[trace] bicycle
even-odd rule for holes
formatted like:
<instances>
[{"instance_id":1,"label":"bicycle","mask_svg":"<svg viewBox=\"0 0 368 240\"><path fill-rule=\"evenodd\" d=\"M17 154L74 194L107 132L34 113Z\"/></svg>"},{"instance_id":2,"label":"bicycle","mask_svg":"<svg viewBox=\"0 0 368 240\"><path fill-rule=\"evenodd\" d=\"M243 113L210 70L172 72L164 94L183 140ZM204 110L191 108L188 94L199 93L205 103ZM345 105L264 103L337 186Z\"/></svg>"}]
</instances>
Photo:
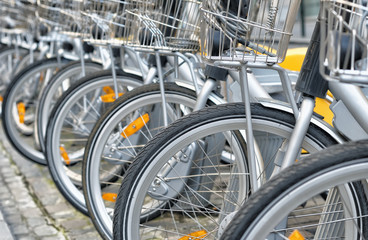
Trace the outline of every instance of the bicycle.
<instances>
[{"instance_id":1,"label":"bicycle","mask_svg":"<svg viewBox=\"0 0 368 240\"><path fill-rule=\"evenodd\" d=\"M328 148L320 153L314 154L304 161L296 164L284 170L270 182L266 184L246 202L233 219L221 239L231 239L235 237L239 239L264 239L273 236L280 239L297 237L301 238L328 239L367 239L367 197L366 192L367 182L366 177L367 157L366 150L368 146L367 140L362 140ZM368 79L365 65L366 57L366 23L367 3L359 1L322 1L321 14L322 27L321 36L321 59L320 70L327 80L352 84L366 84ZM263 224L261 220L267 218L267 225ZM321 199L321 193L327 198ZM308 218L312 213L314 218Z\"/></svg>"},{"instance_id":2,"label":"bicycle","mask_svg":"<svg viewBox=\"0 0 368 240\"><path fill-rule=\"evenodd\" d=\"M65 97L62 102L57 103L58 107L54 112L53 117L48 127L47 138L47 152L50 170L51 174L58 185L60 190L75 207L85 213L87 213L87 211L83 196L80 192L79 174L80 164L80 156L84 149L85 137L91 127L87 127L82 135L78 137L78 131L73 135L74 147L69 142L67 148L66 141L72 141L68 134L72 131L67 126L78 128L77 124L72 124L71 117L67 114L75 107L71 107L77 102L69 93L69 97ZM160 120L160 105L162 101L161 85L162 79L159 84L143 87L124 94L121 100L116 101L108 114L104 114L103 118L97 123L99 128L105 125L100 123L108 119L116 122L118 118L123 119L126 124L135 122L140 120L137 109L159 109L150 114L150 125L147 129L153 129L152 135L154 135L161 127L165 125L163 120L155 122L154 119ZM165 100L167 96L168 114L170 122L185 113L192 111L196 94L193 90L190 91L181 87L170 84L165 84ZM185 72L186 65L191 65L190 61L186 60L186 56L168 52L163 53L173 55L174 57L168 58L168 62L172 61L174 67L169 67L166 73L164 74L165 78L172 78L171 75L179 75ZM114 179L118 172L124 170L124 166L117 164L120 161L114 159L109 162L116 166L111 168L112 172L106 173L102 180L106 186ZM104 233L99 222L99 214L91 201L89 213L95 223L97 229ZM204 87L207 95L211 93L212 89L216 86L214 82L208 81L211 85ZM130 39L130 37L107 40L106 41L114 43L126 39ZM159 46L157 49L161 52L163 47L166 50L177 51L177 47L171 50L169 45L165 47ZM147 52L151 46L142 46L135 42ZM184 59L180 66L178 63L180 58ZM190 50L187 45L183 45L186 51ZM189 74L189 78L184 76L184 79L190 79L194 77ZM218 97L211 96L209 102ZM182 106L180 100L184 102L186 107ZM175 54L178 55L179 59L175 60ZM59 148L64 142L64 149ZM71 165L65 161L66 159L70 160ZM106 208L99 209L106 213ZM198 62L195 57L191 56L193 60ZM206 95L201 98L207 101ZM102 195L94 195L99 199ZM105 2L114 6L115 3ZM202 100L201 105L207 103ZM201 80L197 75L194 78ZM182 81L181 85L185 84L190 85ZM128 102L132 107L127 107ZM176 113L172 109L178 109ZM86 183L88 186L88 181L81 181ZM100 9L104 7L98 7L95 9ZM193 68L187 72L191 73ZM110 136L115 135L109 132ZM149 101L144 101L144 99L149 99ZM92 124L92 120L87 123ZM136 50L138 48L133 45ZM106 194L106 196L114 194ZM134 147L130 149L133 151Z\"/></svg>"},{"instance_id":3,"label":"bicycle","mask_svg":"<svg viewBox=\"0 0 368 240\"><path fill-rule=\"evenodd\" d=\"M318 49L319 27L318 21L296 87L300 93L297 97L297 102L301 105L296 122L289 123L290 129L284 136L279 132L285 130L287 125L284 119L278 122L273 131L280 141L271 147L265 145L257 131L272 132L271 123L264 124L258 115L255 109L258 104L251 104L245 99L245 110L243 104L230 104L212 107L191 114L171 125L143 148L127 172L117 197L114 215L114 238L137 239L141 236L148 237L210 237L217 238L233 217L235 212L246 200L254 192L281 169L294 163L296 159L302 162L306 153L311 153L326 147L333 143L345 141L344 137L335 132L326 131L327 134L313 138L310 131L314 126L309 123L315 121L312 115L315 96L322 97L327 93L328 84L319 74L319 53ZM258 1L219 1L217 2L204 2L202 11L205 18L202 45L202 57L214 64L227 67L239 67L241 72L245 73L244 65L252 66L254 61L277 62L287 45L289 36L285 30L294 24L293 16L300 2ZM359 88L331 83L330 89L334 96L341 99L339 103L345 103L361 126L357 129L367 129L361 119L366 119L366 112L354 110L351 106L365 106L366 100L359 104L353 101L367 99ZM165 208L161 208L160 218L148 220L143 212L153 210L158 206L149 207L149 199L153 202L166 202ZM217 133L228 139L228 144L219 144L217 148L205 148L208 139L215 139ZM216 49L215 55L211 52L213 39L216 33L215 29L220 32L222 47ZM196 145L199 157L187 160L187 151L192 152ZM367 132L362 130L357 135L345 134L355 138L364 138ZM234 160L230 161L222 155L231 153L232 147L234 152ZM273 45L279 43L276 48L280 52L267 52ZM231 7L242 6L242 11L231 12ZM313 148L306 144L309 138L317 145ZM259 100L260 106L265 107L273 106ZM245 111L255 112L255 116L250 117ZM254 127L255 144L251 143ZM248 142L242 147L241 142L244 138ZM214 151L218 155L209 155L209 151ZM346 91L355 95L348 98ZM228 173L219 167L228 167ZM279 42L274 39L279 34L278 39L285 40ZM280 16L292 16L284 20ZM188 227L182 227L184 220ZM267 19L262 26L262 18ZM342 109L335 108L337 114ZM239 43L248 47L239 47ZM324 139L328 141L317 144ZM356 127L352 121L352 129ZM278 28L279 23L285 24ZM322 132L327 128L321 127ZM245 126L244 119L248 120ZM240 125L234 126L238 121ZM182 222L177 222L176 217Z\"/></svg>"}]
</instances>

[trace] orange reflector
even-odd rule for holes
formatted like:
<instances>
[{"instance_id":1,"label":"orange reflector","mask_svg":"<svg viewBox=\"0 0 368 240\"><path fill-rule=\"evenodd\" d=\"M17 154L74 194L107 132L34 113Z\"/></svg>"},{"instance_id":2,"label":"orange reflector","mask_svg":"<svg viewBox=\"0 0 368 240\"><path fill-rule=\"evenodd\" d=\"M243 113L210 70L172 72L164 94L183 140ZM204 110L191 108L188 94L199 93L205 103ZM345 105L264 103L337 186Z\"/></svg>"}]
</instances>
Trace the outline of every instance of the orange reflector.
<instances>
[{"instance_id":1,"label":"orange reflector","mask_svg":"<svg viewBox=\"0 0 368 240\"><path fill-rule=\"evenodd\" d=\"M102 196L102 197L104 200L112 202L116 202L117 196L117 194L115 193L104 193Z\"/></svg>"},{"instance_id":2,"label":"orange reflector","mask_svg":"<svg viewBox=\"0 0 368 240\"><path fill-rule=\"evenodd\" d=\"M207 235L207 231L203 230L201 230L199 231L193 232L185 236L180 238L179 240L189 240L200 239L204 239Z\"/></svg>"},{"instance_id":3,"label":"orange reflector","mask_svg":"<svg viewBox=\"0 0 368 240\"><path fill-rule=\"evenodd\" d=\"M40 75L39 79L41 83L44 79L44 72L41 72Z\"/></svg>"},{"instance_id":4,"label":"orange reflector","mask_svg":"<svg viewBox=\"0 0 368 240\"><path fill-rule=\"evenodd\" d=\"M106 103L110 102L114 102L116 100L115 95L116 97L115 93L111 93L101 96L100 97L101 101ZM119 97L123 95L123 93L118 93L118 95Z\"/></svg>"},{"instance_id":5,"label":"orange reflector","mask_svg":"<svg viewBox=\"0 0 368 240\"><path fill-rule=\"evenodd\" d=\"M114 91L110 86L105 86L104 88L103 86L103 90L106 94L110 94L114 93Z\"/></svg>"},{"instance_id":6,"label":"orange reflector","mask_svg":"<svg viewBox=\"0 0 368 240\"><path fill-rule=\"evenodd\" d=\"M19 123L23 124L24 123L25 113L25 104L22 102L21 102L17 104L17 107L19 119Z\"/></svg>"},{"instance_id":7,"label":"orange reflector","mask_svg":"<svg viewBox=\"0 0 368 240\"><path fill-rule=\"evenodd\" d=\"M60 149L60 153L66 164L68 165L70 164L70 160L68 155L64 147L62 146L60 146L59 149Z\"/></svg>"},{"instance_id":8,"label":"orange reflector","mask_svg":"<svg viewBox=\"0 0 368 240\"><path fill-rule=\"evenodd\" d=\"M291 235L290 235L288 239L291 240L303 240L305 239L302 235L298 230L294 230Z\"/></svg>"},{"instance_id":9,"label":"orange reflector","mask_svg":"<svg viewBox=\"0 0 368 240\"><path fill-rule=\"evenodd\" d=\"M0 94L0 102L3 102L3 98Z\"/></svg>"},{"instance_id":10,"label":"orange reflector","mask_svg":"<svg viewBox=\"0 0 368 240\"><path fill-rule=\"evenodd\" d=\"M141 129L150 119L149 120L149 116L147 113L142 116L138 118L131 123L125 128L121 134L124 138L126 138L132 135Z\"/></svg>"}]
</instances>

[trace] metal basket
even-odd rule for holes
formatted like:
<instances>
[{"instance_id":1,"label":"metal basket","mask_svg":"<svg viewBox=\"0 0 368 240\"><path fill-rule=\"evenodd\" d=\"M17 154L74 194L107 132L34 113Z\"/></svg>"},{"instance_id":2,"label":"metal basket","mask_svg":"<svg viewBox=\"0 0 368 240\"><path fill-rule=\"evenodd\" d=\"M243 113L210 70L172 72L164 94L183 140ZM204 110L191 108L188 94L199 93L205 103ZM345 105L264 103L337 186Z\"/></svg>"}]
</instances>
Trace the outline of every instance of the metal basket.
<instances>
[{"instance_id":1,"label":"metal basket","mask_svg":"<svg viewBox=\"0 0 368 240\"><path fill-rule=\"evenodd\" d=\"M351 0L349 1L341 0L327 1L322 1L321 44L320 67L322 75L329 80L336 80L344 82L368 84L368 10L367 1L357 0Z\"/></svg>"},{"instance_id":2,"label":"metal basket","mask_svg":"<svg viewBox=\"0 0 368 240\"><path fill-rule=\"evenodd\" d=\"M61 28L60 33L67 35L71 37L80 38L85 38L88 34L87 32L88 20L86 16L81 14L84 9L84 5L86 1L82 0L64 0L62 5L62 9L60 11L60 17L61 21L59 23L59 27Z\"/></svg>"},{"instance_id":3,"label":"metal basket","mask_svg":"<svg viewBox=\"0 0 368 240\"><path fill-rule=\"evenodd\" d=\"M61 10L63 7L63 1L61 0L37 0L37 9L36 14L37 16L39 21L45 24L49 27L51 28L55 28L60 27L61 17Z\"/></svg>"},{"instance_id":4,"label":"metal basket","mask_svg":"<svg viewBox=\"0 0 368 240\"><path fill-rule=\"evenodd\" d=\"M2 0L0 3L0 32L10 34L20 34L28 31L33 27L33 23L35 8L35 4L29 1L11 0Z\"/></svg>"},{"instance_id":5,"label":"metal basket","mask_svg":"<svg viewBox=\"0 0 368 240\"><path fill-rule=\"evenodd\" d=\"M117 46L121 45L121 33L124 22L124 1L107 0L103 1L95 0L89 0L85 1L84 8L80 14L86 19L87 19L85 29L89 33L83 41L89 42L96 45L105 45L109 44L113 46Z\"/></svg>"},{"instance_id":6,"label":"metal basket","mask_svg":"<svg viewBox=\"0 0 368 240\"><path fill-rule=\"evenodd\" d=\"M113 45L124 45L133 47L135 50L148 51L158 50L173 51L199 51L199 13L200 1L190 0L184 0L180 1L174 0L157 0L153 1L147 0L134 0L120 1L108 0L101 2L96 1L92 6L87 14L92 17L96 28L92 29L92 34L95 38L103 39Z\"/></svg>"},{"instance_id":7,"label":"metal basket","mask_svg":"<svg viewBox=\"0 0 368 240\"><path fill-rule=\"evenodd\" d=\"M293 27L300 3L300 0L204 0L201 10L202 21L201 30L201 53L203 60L210 64L217 64L235 62L258 62L277 63L282 62L285 56Z\"/></svg>"}]
</instances>

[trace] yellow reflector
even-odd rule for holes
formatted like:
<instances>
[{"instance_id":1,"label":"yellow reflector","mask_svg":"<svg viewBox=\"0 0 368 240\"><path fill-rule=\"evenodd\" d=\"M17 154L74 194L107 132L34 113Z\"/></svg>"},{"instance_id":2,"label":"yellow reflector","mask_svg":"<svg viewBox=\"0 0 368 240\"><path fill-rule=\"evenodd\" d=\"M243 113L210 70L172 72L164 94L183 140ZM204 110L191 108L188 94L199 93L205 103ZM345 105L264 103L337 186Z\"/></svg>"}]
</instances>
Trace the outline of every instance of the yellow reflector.
<instances>
[{"instance_id":1,"label":"yellow reflector","mask_svg":"<svg viewBox=\"0 0 368 240\"><path fill-rule=\"evenodd\" d=\"M19 119L19 123L23 124L24 123L25 113L25 104L22 102L21 102L17 104L17 107Z\"/></svg>"},{"instance_id":2,"label":"yellow reflector","mask_svg":"<svg viewBox=\"0 0 368 240\"><path fill-rule=\"evenodd\" d=\"M141 129L150 119L149 120L149 116L147 113L142 116L138 118L131 123L125 128L121 134L124 138L126 138L132 135Z\"/></svg>"},{"instance_id":3,"label":"yellow reflector","mask_svg":"<svg viewBox=\"0 0 368 240\"><path fill-rule=\"evenodd\" d=\"M115 95L116 97L115 93L111 93L101 96L100 97L101 101L107 103L114 102L116 100ZM119 97L123 95L123 93L118 93L118 95Z\"/></svg>"},{"instance_id":4,"label":"yellow reflector","mask_svg":"<svg viewBox=\"0 0 368 240\"><path fill-rule=\"evenodd\" d=\"M200 239L204 239L207 235L207 231L203 230L201 230L199 231L193 232L185 236L180 238L179 240L189 240Z\"/></svg>"},{"instance_id":5,"label":"yellow reflector","mask_svg":"<svg viewBox=\"0 0 368 240\"><path fill-rule=\"evenodd\" d=\"M114 92L114 90L109 86L105 86L104 88L103 86L103 91L107 94L115 93Z\"/></svg>"},{"instance_id":6,"label":"yellow reflector","mask_svg":"<svg viewBox=\"0 0 368 240\"><path fill-rule=\"evenodd\" d=\"M117 196L117 194L115 193L104 193L102 196L102 197L104 200L112 202L116 202Z\"/></svg>"},{"instance_id":7,"label":"yellow reflector","mask_svg":"<svg viewBox=\"0 0 368 240\"><path fill-rule=\"evenodd\" d=\"M63 159L68 166L70 164L70 160L68 155L64 147L62 146L60 146L59 149L60 149L60 153Z\"/></svg>"},{"instance_id":8,"label":"yellow reflector","mask_svg":"<svg viewBox=\"0 0 368 240\"><path fill-rule=\"evenodd\" d=\"M291 235L290 235L288 239L291 240L303 240L305 239L302 235L298 230L294 230Z\"/></svg>"}]
</instances>

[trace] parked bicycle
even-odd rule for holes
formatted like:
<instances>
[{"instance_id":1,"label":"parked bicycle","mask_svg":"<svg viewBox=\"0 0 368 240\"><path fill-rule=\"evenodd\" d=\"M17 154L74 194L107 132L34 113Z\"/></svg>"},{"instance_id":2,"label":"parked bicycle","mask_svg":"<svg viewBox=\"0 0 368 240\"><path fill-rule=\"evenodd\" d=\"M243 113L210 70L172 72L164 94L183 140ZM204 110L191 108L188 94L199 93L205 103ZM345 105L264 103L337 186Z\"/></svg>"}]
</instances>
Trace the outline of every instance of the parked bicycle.
<instances>
[{"instance_id":1,"label":"parked bicycle","mask_svg":"<svg viewBox=\"0 0 368 240\"><path fill-rule=\"evenodd\" d=\"M286 169L266 184L247 201L229 224L221 239L271 239L287 239L368 239L367 225L367 153L368 143L366 139L358 142L352 142L339 146L335 146L313 155L298 163ZM366 1L338 1L327 0L322 2L321 19L322 23L321 40L321 73L331 81L363 85L368 83L366 63L367 55L367 17L368 7ZM329 82L334 85L338 83Z\"/></svg>"},{"instance_id":2,"label":"parked bicycle","mask_svg":"<svg viewBox=\"0 0 368 240\"><path fill-rule=\"evenodd\" d=\"M300 109L295 112L296 121L290 116L281 117L288 107L282 108L261 100L253 105L244 96L245 104L231 104L207 108L191 114L175 122L159 134L142 149L125 175L116 202L114 216L114 237L118 239L136 239L149 237L168 238L184 238L199 237L218 238L236 212L248 197L282 169L293 164L297 160L303 162L306 155L326 147L334 143L346 141L345 137L352 139L361 139L367 136L366 120L368 107L366 98L359 86L353 86L335 82L328 84L319 73L319 51L320 26L318 21L303 66L296 85L296 101ZM288 44L289 36L287 29L292 28L299 1L204 1L202 10L204 27L202 31L202 57L213 64L226 67L238 67L245 77L246 66L260 65L259 61L271 64L281 59ZM314 120L313 113L315 97L325 97L328 87L337 100L332 108L335 113L336 128L339 133L327 128ZM213 39L220 31L220 48L213 48ZM335 203L336 199L322 194L323 204ZM347 125L341 124L351 112L349 130L343 129ZM272 106L279 110L268 118L264 117L272 112ZM146 217L149 212L156 212L159 217ZM346 189L348 193L352 193L353 189ZM318 132L314 136L313 127ZM245 80L243 89L247 90ZM215 55L211 49L216 49Z\"/></svg>"}]
</instances>

